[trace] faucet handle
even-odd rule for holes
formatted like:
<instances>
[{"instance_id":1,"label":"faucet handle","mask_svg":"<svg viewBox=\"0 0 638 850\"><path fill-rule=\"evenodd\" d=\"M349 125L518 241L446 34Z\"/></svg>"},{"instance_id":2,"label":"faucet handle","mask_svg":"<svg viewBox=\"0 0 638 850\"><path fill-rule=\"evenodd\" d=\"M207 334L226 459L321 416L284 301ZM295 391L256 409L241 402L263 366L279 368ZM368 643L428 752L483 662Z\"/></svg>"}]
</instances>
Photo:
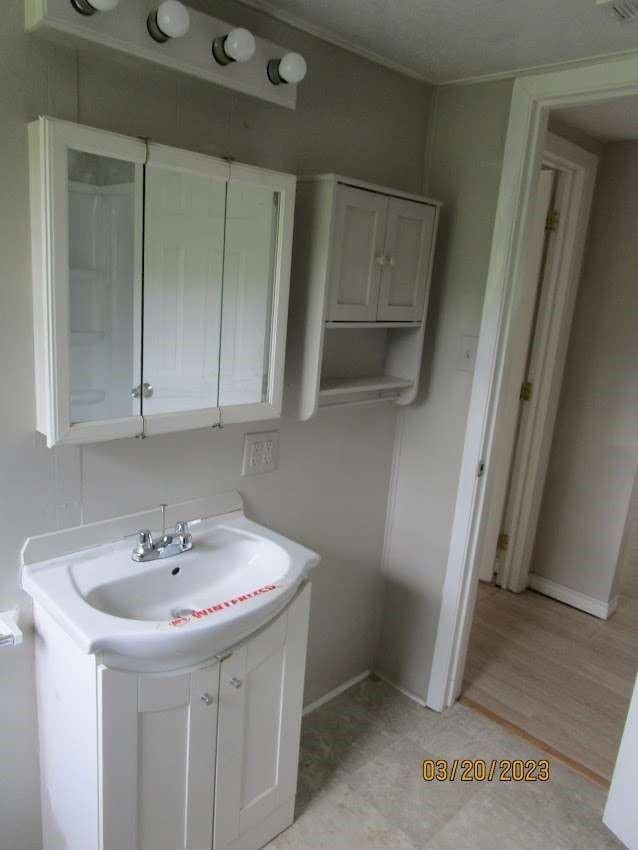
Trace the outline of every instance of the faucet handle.
<instances>
[{"instance_id":1,"label":"faucet handle","mask_svg":"<svg viewBox=\"0 0 638 850\"><path fill-rule=\"evenodd\" d=\"M138 543L133 552L133 557L141 558L153 549L153 540L151 531L147 529L139 531L138 536Z\"/></svg>"},{"instance_id":2,"label":"faucet handle","mask_svg":"<svg viewBox=\"0 0 638 850\"><path fill-rule=\"evenodd\" d=\"M182 549L187 549L192 547L192 536L189 530L188 522L182 521L178 521L175 526L175 530L174 535L179 538L180 538Z\"/></svg>"},{"instance_id":3,"label":"faucet handle","mask_svg":"<svg viewBox=\"0 0 638 850\"><path fill-rule=\"evenodd\" d=\"M138 536L138 542L140 547L151 548L153 544L152 532L149 529L139 531Z\"/></svg>"}]
</instances>

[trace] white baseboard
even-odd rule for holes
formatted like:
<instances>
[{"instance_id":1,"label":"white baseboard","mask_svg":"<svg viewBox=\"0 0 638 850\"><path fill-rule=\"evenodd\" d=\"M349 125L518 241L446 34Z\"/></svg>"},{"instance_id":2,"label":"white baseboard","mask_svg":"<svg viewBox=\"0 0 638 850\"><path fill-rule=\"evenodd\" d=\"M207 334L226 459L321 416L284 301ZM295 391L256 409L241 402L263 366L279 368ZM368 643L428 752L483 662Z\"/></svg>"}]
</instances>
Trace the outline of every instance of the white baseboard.
<instances>
[{"instance_id":1,"label":"white baseboard","mask_svg":"<svg viewBox=\"0 0 638 850\"><path fill-rule=\"evenodd\" d=\"M359 682L369 677L371 671L368 669L343 683L321 697L304 707L303 711L303 715L308 714L336 697Z\"/></svg>"},{"instance_id":2,"label":"white baseboard","mask_svg":"<svg viewBox=\"0 0 638 850\"><path fill-rule=\"evenodd\" d=\"M303 712L304 716L318 708L341 694L361 681L369 677L372 671L366 670L356 676L348 680L321 697L304 707ZM412 692L398 685L382 673L374 671L374 675L390 686L422 707L427 707L426 702Z\"/></svg>"},{"instance_id":3,"label":"white baseboard","mask_svg":"<svg viewBox=\"0 0 638 850\"><path fill-rule=\"evenodd\" d=\"M536 591L601 619L608 619L616 610L618 603L618 596L607 603L586 595L534 573L529 573L529 587Z\"/></svg>"},{"instance_id":4,"label":"white baseboard","mask_svg":"<svg viewBox=\"0 0 638 850\"><path fill-rule=\"evenodd\" d=\"M400 686L385 675L377 671L374 672L376 676L390 686L422 707L428 707L425 701L412 692Z\"/></svg>"}]
</instances>

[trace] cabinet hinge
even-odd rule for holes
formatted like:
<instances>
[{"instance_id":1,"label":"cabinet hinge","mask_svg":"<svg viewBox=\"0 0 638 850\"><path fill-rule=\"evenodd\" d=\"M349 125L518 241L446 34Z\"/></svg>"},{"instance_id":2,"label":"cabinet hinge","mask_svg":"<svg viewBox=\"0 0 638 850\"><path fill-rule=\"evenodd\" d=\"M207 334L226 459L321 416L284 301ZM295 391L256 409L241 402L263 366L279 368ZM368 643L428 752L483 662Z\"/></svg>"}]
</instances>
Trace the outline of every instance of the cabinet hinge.
<instances>
[{"instance_id":1,"label":"cabinet hinge","mask_svg":"<svg viewBox=\"0 0 638 850\"><path fill-rule=\"evenodd\" d=\"M548 232L553 232L557 230L559 226L560 222L560 214L558 210L549 210L546 221L545 230Z\"/></svg>"},{"instance_id":2,"label":"cabinet hinge","mask_svg":"<svg viewBox=\"0 0 638 850\"><path fill-rule=\"evenodd\" d=\"M502 551L506 551L508 547L509 543L509 535L506 533L501 533L498 537L497 545L497 549Z\"/></svg>"},{"instance_id":3,"label":"cabinet hinge","mask_svg":"<svg viewBox=\"0 0 638 850\"><path fill-rule=\"evenodd\" d=\"M532 396L533 384L528 381L524 381L521 387L519 399L522 401L529 401Z\"/></svg>"}]
</instances>

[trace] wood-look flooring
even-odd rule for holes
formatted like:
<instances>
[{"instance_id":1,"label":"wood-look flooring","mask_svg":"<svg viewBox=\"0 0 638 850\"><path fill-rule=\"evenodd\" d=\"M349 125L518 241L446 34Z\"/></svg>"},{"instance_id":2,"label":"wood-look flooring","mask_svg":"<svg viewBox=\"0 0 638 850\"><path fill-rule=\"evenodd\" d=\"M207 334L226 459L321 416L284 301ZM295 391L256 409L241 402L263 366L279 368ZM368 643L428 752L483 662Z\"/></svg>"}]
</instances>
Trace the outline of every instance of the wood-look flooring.
<instances>
[{"instance_id":1,"label":"wood-look flooring","mask_svg":"<svg viewBox=\"0 0 638 850\"><path fill-rule=\"evenodd\" d=\"M483 708L607 780L611 777L638 666L638 558L627 558L621 579L618 610L609 620L604 621L532 591L516 594L481 583L468 655L463 694L471 703Z\"/></svg>"}]
</instances>

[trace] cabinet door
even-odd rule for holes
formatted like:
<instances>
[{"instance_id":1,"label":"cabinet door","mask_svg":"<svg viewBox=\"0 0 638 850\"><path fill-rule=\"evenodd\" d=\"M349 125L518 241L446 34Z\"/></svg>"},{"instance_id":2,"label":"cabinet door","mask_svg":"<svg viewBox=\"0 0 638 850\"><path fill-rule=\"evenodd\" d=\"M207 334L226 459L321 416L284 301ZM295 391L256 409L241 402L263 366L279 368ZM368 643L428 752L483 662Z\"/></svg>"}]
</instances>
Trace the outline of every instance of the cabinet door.
<instances>
[{"instance_id":1,"label":"cabinet door","mask_svg":"<svg viewBox=\"0 0 638 850\"><path fill-rule=\"evenodd\" d=\"M280 415L288 302L291 246L296 179L292 176L232 163L227 195L221 328L219 402L224 423L249 421L270 418Z\"/></svg>"},{"instance_id":2,"label":"cabinet door","mask_svg":"<svg viewBox=\"0 0 638 850\"><path fill-rule=\"evenodd\" d=\"M259 836L260 847L292 821L296 785L309 610L310 588L308 584L287 611L268 627L222 662L220 676L220 704L215 797L214 850L243 847L242 840L249 832ZM272 823L272 834L267 833Z\"/></svg>"},{"instance_id":3,"label":"cabinet door","mask_svg":"<svg viewBox=\"0 0 638 850\"><path fill-rule=\"evenodd\" d=\"M130 395L141 373L139 324L141 312L142 208L144 144L138 140L42 117L29 126L37 414L37 426L51 446L61 443L83 443L141 434L140 405Z\"/></svg>"},{"instance_id":4,"label":"cabinet door","mask_svg":"<svg viewBox=\"0 0 638 850\"><path fill-rule=\"evenodd\" d=\"M216 424L218 419L219 362L227 182L229 175L228 165L214 159L154 145L146 171L145 216L142 411L146 419L147 433L157 433L154 423L162 422L165 430Z\"/></svg>"},{"instance_id":5,"label":"cabinet door","mask_svg":"<svg viewBox=\"0 0 638 850\"><path fill-rule=\"evenodd\" d=\"M210 850L212 841L213 797L219 667L217 663L189 674L141 675L101 667L98 674L99 750L101 776L100 835L102 850Z\"/></svg>"},{"instance_id":6,"label":"cabinet door","mask_svg":"<svg viewBox=\"0 0 638 850\"><path fill-rule=\"evenodd\" d=\"M376 318L380 321L422 321L426 293L429 283L430 256L432 248L435 219L435 207L392 197L389 202L384 264Z\"/></svg>"},{"instance_id":7,"label":"cabinet door","mask_svg":"<svg viewBox=\"0 0 638 850\"><path fill-rule=\"evenodd\" d=\"M377 317L377 305L382 267L384 259L384 245L388 199L380 194L339 184L336 196L336 209L333 242L334 246L331 273L327 319L333 321L375 321Z\"/></svg>"}]
</instances>

